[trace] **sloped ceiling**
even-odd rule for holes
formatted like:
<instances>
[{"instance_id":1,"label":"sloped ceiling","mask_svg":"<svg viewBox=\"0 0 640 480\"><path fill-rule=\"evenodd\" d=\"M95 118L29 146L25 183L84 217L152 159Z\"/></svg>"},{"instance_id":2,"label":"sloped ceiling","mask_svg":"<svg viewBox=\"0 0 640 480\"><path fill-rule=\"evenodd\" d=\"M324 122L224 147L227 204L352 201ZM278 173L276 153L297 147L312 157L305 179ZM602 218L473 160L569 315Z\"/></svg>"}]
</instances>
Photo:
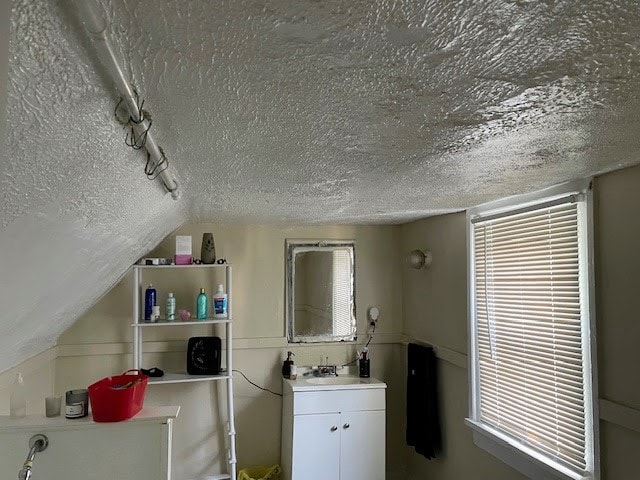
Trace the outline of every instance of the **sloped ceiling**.
<instances>
[{"instance_id":1,"label":"sloped ceiling","mask_svg":"<svg viewBox=\"0 0 640 480\"><path fill-rule=\"evenodd\" d=\"M116 52L154 120L153 130L184 193L177 203L143 175L144 155L125 146L123 129L114 119L115 91L100 66L70 3L59 0L13 0L8 68L6 141L3 160L0 259L2 263L0 371L52 345L60 333L122 276L128 266L184 221L275 223L399 223L430 215L460 210L489 200L639 163L640 13L636 0L537 1L313 0L250 1L102 0Z\"/></svg>"}]
</instances>

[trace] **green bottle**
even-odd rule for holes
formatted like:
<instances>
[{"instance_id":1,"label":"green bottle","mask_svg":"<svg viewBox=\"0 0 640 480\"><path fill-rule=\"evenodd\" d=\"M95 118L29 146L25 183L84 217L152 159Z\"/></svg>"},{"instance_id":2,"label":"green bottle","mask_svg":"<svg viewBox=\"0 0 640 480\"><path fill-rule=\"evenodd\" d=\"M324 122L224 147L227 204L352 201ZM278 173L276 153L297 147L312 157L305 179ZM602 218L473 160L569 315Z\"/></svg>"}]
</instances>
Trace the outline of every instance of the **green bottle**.
<instances>
[{"instance_id":1,"label":"green bottle","mask_svg":"<svg viewBox=\"0 0 640 480\"><path fill-rule=\"evenodd\" d=\"M205 288L201 288L199 294L197 298L197 306L196 310L197 314L197 319L202 320L207 320L208 302L207 296L205 292Z\"/></svg>"}]
</instances>

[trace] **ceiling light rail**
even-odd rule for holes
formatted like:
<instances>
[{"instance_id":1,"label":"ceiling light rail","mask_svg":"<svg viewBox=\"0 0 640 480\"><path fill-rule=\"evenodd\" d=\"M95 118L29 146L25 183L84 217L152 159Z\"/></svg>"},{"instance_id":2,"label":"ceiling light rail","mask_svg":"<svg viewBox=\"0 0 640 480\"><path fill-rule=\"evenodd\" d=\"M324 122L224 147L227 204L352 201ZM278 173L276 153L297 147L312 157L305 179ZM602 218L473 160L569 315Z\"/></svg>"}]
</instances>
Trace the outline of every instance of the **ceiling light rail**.
<instances>
[{"instance_id":1,"label":"ceiling light rail","mask_svg":"<svg viewBox=\"0 0 640 480\"><path fill-rule=\"evenodd\" d=\"M125 76L107 33L108 24L104 13L94 0L74 0L80 20L88 33L100 61L111 77L121 98L116 109L116 116L121 103L125 107L129 117L125 126L131 129L125 140L126 144L135 149L145 149L147 153L147 161L145 167L145 173L150 180L160 177L164 187L176 201L180 196L177 181L168 173L168 161L162 149L156 142L153 134L150 130L152 123L150 115L142 109L144 102L140 102L138 95Z\"/></svg>"}]
</instances>

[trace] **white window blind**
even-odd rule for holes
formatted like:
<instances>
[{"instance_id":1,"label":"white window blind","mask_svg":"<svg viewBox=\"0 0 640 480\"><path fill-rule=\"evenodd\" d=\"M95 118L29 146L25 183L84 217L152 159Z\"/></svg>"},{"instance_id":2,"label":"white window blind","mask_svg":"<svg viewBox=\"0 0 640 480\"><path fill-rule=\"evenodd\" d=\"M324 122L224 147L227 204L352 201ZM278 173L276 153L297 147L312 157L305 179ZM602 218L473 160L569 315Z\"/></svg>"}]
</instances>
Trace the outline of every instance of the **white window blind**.
<instances>
[{"instance_id":1,"label":"white window blind","mask_svg":"<svg viewBox=\"0 0 640 480\"><path fill-rule=\"evenodd\" d=\"M352 259L349 249L333 250L332 274L333 273L332 295L333 307L333 335L347 336L350 335L353 322L352 319Z\"/></svg>"},{"instance_id":2,"label":"white window blind","mask_svg":"<svg viewBox=\"0 0 640 480\"><path fill-rule=\"evenodd\" d=\"M481 218L472 224L472 249L475 327L476 416L475 420L495 428L581 476L593 468L590 417L588 411L590 392L588 342L588 310L585 297L586 264L581 243L585 234L581 219L579 203L568 200L540 207L531 207L513 213Z\"/></svg>"}]
</instances>

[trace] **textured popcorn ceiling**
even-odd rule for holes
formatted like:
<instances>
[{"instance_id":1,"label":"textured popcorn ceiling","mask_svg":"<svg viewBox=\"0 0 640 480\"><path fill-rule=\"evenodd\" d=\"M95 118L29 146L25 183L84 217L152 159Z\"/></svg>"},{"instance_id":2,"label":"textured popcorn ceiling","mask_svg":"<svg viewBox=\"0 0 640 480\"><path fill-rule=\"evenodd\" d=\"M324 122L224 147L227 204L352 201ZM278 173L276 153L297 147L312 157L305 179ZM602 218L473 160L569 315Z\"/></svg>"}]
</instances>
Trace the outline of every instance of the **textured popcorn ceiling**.
<instances>
[{"instance_id":1,"label":"textured popcorn ceiling","mask_svg":"<svg viewBox=\"0 0 640 480\"><path fill-rule=\"evenodd\" d=\"M116 99L112 84L95 62L95 55L68 2L52 0L14 0L12 5L5 158L2 178L0 261L16 269L3 268L0 371L47 347L140 257L183 221L306 223L399 223L430 215L460 210L489 200L639 163L640 11L636 0L534 1L356 0L210 1L122 0L104 1L114 46L154 121L153 130L170 161L184 196L176 203L143 176L144 155L125 146L123 128L112 118Z\"/></svg>"}]
</instances>

